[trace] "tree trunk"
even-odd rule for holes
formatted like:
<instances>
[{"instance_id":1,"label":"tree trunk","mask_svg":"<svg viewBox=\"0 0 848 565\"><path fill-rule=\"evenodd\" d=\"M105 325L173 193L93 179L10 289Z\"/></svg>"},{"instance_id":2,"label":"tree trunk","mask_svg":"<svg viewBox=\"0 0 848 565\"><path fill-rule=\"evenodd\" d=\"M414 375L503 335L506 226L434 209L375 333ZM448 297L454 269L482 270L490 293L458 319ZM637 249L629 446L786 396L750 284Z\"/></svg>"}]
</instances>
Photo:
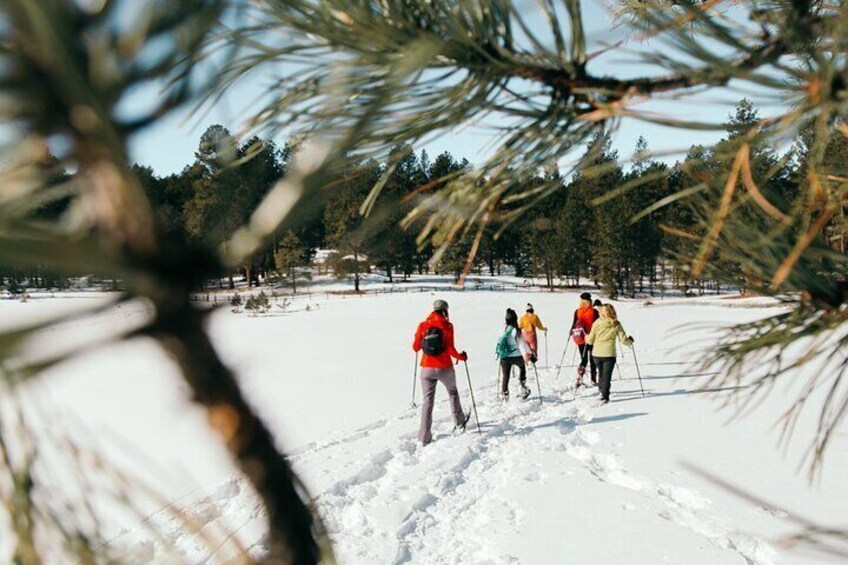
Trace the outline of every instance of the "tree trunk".
<instances>
[{"instance_id":1,"label":"tree trunk","mask_svg":"<svg viewBox=\"0 0 848 565\"><path fill-rule=\"evenodd\" d=\"M648 281L649 285L649 292L652 297L654 296L654 286L656 275L656 265L652 265L651 273L650 273Z\"/></svg>"},{"instance_id":2,"label":"tree trunk","mask_svg":"<svg viewBox=\"0 0 848 565\"><path fill-rule=\"evenodd\" d=\"M358 253L354 252L354 259L355 265L354 263L355 285L355 292L358 293L360 292L360 268L358 256Z\"/></svg>"},{"instance_id":3,"label":"tree trunk","mask_svg":"<svg viewBox=\"0 0 848 565\"><path fill-rule=\"evenodd\" d=\"M322 535L320 523L316 529L315 519L301 495L302 491L286 458L277 450L274 439L269 430L248 405L233 374L220 360L203 327L204 315L191 307L184 301L171 302L173 295L169 295L156 305L157 318L150 332L177 363L186 382L192 391L191 398L205 409L208 421L222 438L241 472L248 478L263 502L267 515L269 530L266 560L276 563L317 563L321 552L314 534Z\"/></svg>"}]
</instances>

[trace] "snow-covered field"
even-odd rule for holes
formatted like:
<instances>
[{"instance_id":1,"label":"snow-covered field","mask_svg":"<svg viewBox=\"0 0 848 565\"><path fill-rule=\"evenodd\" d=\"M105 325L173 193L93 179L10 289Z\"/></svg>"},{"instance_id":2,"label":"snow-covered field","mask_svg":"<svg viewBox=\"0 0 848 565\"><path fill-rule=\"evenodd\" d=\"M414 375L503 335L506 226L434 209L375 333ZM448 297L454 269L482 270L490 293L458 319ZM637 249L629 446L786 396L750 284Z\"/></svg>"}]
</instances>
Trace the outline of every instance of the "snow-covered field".
<instances>
[{"instance_id":1,"label":"snow-covered field","mask_svg":"<svg viewBox=\"0 0 848 565\"><path fill-rule=\"evenodd\" d=\"M597 408L594 388L572 397L573 369L539 368L543 404L535 395L503 405L496 400L494 348L506 306L522 311L529 300L550 330L548 355L543 340L540 365L558 364L577 293L445 292L456 328L458 348L467 350L482 436L471 421L466 435L453 436L443 388L437 391L433 444L422 448L415 439L419 411L410 408L413 362L410 342L417 323L427 314L434 296L426 293L375 296L296 299L290 311L252 317L222 309L211 317L211 333L225 360L238 372L247 394L272 429L310 489L330 531L341 563L567 563L616 564L817 563L816 557L775 542L795 530L787 518L795 512L827 525L843 526L848 489L848 437L844 431L835 438L819 482L809 486L799 462L813 431L814 413L803 418L787 451L778 450L775 422L789 402L789 391L779 386L764 404L736 419L718 404L732 390L700 391L709 375L692 368L705 334L680 329L689 322L725 323L751 320L775 312L760 300L716 298L616 302L621 321L635 339L646 396L642 398L631 354L624 355L614 381L612 404ZM222 521L237 530L246 545L260 552L262 532L256 500L206 426L203 414L191 405L174 366L151 342L139 340L92 353L53 369L30 390L58 411L80 420L109 452L145 453L131 458L171 498L202 522ZM147 539L131 524L115 524L116 544L131 543L137 552L125 555L127 562L168 563L165 542L196 563L205 557L176 530L165 540ZM107 315L75 322L42 338L61 342L143 320L149 314L144 304L129 304ZM0 318L6 326L104 297L83 295L0 303ZM774 507L752 504L707 481L692 468L718 476L774 503ZM464 404L470 407L466 377L461 365L457 369Z\"/></svg>"}]
</instances>

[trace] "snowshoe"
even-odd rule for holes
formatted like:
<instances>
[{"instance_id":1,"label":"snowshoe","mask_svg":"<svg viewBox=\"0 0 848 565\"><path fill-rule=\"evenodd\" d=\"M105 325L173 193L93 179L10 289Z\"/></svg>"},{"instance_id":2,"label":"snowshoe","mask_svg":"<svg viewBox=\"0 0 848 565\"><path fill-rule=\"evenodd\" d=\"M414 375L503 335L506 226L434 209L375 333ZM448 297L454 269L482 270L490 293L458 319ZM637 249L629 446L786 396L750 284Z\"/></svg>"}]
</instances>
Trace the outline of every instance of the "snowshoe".
<instances>
[{"instance_id":1,"label":"snowshoe","mask_svg":"<svg viewBox=\"0 0 848 565\"><path fill-rule=\"evenodd\" d=\"M465 416L461 424L456 424L453 431L457 435L465 432L467 424L470 419L471 415L471 410Z\"/></svg>"},{"instance_id":2,"label":"snowshoe","mask_svg":"<svg viewBox=\"0 0 848 565\"><path fill-rule=\"evenodd\" d=\"M522 400L526 399L530 396L531 392L531 390L523 383L521 383L521 389L520 396Z\"/></svg>"}]
</instances>

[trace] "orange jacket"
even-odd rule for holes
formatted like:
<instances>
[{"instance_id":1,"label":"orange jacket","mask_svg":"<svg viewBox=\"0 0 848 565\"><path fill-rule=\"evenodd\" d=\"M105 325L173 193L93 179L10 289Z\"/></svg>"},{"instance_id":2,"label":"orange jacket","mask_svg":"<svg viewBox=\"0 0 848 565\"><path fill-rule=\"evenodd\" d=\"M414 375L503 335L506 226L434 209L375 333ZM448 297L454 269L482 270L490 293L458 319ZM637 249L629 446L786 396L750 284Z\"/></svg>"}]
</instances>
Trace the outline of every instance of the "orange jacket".
<instances>
[{"instance_id":1,"label":"orange jacket","mask_svg":"<svg viewBox=\"0 0 848 565\"><path fill-rule=\"evenodd\" d=\"M537 314L528 312L522 316L519 322L519 328L525 332L535 332L536 328L537 328L543 331L547 331Z\"/></svg>"},{"instance_id":2,"label":"orange jacket","mask_svg":"<svg viewBox=\"0 0 848 565\"><path fill-rule=\"evenodd\" d=\"M438 312L432 312L425 321L420 324L417 329L412 346L413 350L417 352L421 350L421 341L423 336L430 327L434 326L438 328L442 331L445 346L441 354L437 356L432 356L424 354L420 363L420 367L442 369L452 367L451 357L459 360L463 357L456 349L454 343L454 333L453 326L444 315Z\"/></svg>"}]
</instances>

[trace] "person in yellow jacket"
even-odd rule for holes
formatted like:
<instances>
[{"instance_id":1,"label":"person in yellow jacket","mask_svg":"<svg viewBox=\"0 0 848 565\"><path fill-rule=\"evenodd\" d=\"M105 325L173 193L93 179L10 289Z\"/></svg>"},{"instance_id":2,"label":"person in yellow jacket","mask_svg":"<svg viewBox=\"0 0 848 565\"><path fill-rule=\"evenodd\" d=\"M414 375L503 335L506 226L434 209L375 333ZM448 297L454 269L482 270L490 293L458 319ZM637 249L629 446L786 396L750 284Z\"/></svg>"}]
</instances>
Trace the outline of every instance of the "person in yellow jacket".
<instances>
[{"instance_id":1,"label":"person in yellow jacket","mask_svg":"<svg viewBox=\"0 0 848 565\"><path fill-rule=\"evenodd\" d=\"M616 360L616 341L629 346L634 342L633 338L627 335L623 327L617 318L617 314L614 307L610 304L605 304L600 307L600 318L594 323L590 332L586 339L586 343L592 346L592 356L599 373L599 386L601 394L601 403L606 405L609 401L612 375Z\"/></svg>"},{"instance_id":2,"label":"person in yellow jacket","mask_svg":"<svg viewBox=\"0 0 848 565\"><path fill-rule=\"evenodd\" d=\"M538 315L535 314L532 304L527 304L526 312L521 318L519 322L519 327L522 332L523 339L529 350L526 354L527 359L525 361L529 360L531 355L534 359L532 362L539 356L538 349L538 343L536 329L548 332L547 328L543 325Z\"/></svg>"}]
</instances>

